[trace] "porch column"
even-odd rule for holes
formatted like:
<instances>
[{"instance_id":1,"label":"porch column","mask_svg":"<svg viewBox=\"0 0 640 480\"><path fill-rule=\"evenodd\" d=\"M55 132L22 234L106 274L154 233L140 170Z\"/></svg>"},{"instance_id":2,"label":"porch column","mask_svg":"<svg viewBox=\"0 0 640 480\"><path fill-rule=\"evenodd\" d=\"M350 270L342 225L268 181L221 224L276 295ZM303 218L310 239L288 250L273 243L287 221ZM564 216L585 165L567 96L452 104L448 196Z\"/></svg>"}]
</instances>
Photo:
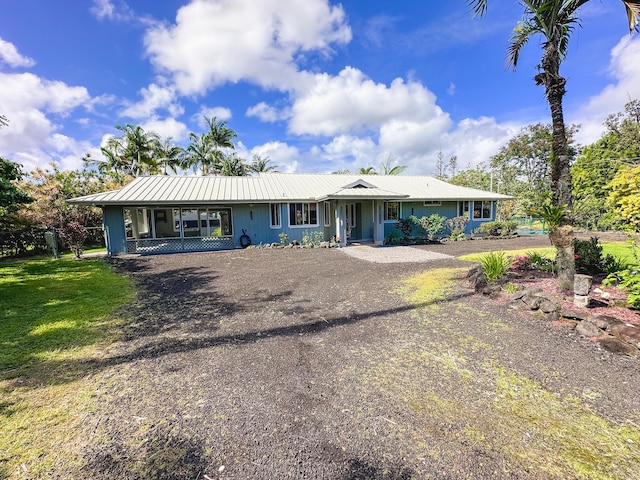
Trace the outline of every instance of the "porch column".
<instances>
[{"instance_id":1,"label":"porch column","mask_svg":"<svg viewBox=\"0 0 640 480\"><path fill-rule=\"evenodd\" d=\"M338 200L336 204L336 208L335 212L336 218L335 217L336 233L335 232L337 244L338 242L340 246L346 246L346 240L347 242L346 233L346 206L344 200Z\"/></svg>"},{"instance_id":2,"label":"porch column","mask_svg":"<svg viewBox=\"0 0 640 480\"><path fill-rule=\"evenodd\" d=\"M384 244L384 235L383 208L384 202L381 200L377 200L373 202L373 231L374 243L380 246Z\"/></svg>"}]
</instances>

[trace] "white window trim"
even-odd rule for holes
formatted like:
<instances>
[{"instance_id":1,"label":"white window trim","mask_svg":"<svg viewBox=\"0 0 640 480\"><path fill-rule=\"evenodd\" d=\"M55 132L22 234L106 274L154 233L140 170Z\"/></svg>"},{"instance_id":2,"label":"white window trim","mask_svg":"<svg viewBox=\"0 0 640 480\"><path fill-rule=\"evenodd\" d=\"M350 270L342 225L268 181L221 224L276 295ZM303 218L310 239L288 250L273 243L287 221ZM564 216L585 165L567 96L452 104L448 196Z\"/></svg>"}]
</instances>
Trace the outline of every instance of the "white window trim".
<instances>
[{"instance_id":1,"label":"white window trim","mask_svg":"<svg viewBox=\"0 0 640 480\"><path fill-rule=\"evenodd\" d=\"M473 204L473 208L470 209L470 215L472 220L478 222L482 222L491 221L493 217L493 201L487 200L488 201L475 201L474 199ZM475 205L476 202L481 202L479 203L488 202L490 203L490 208L489 217L474 217ZM482 209L481 207L481 211L482 213Z\"/></svg>"},{"instance_id":2,"label":"white window trim","mask_svg":"<svg viewBox=\"0 0 640 480\"><path fill-rule=\"evenodd\" d=\"M468 204L467 207L467 213L466 218L469 220L473 220L473 209L471 208L471 204L473 201L466 200L464 201L458 201L458 216L460 216L464 217L464 211L462 214L460 211L462 208L463 203L465 202Z\"/></svg>"},{"instance_id":3,"label":"white window trim","mask_svg":"<svg viewBox=\"0 0 640 480\"><path fill-rule=\"evenodd\" d=\"M434 200L430 201L423 201L423 206L442 206L442 202L438 200Z\"/></svg>"},{"instance_id":4,"label":"white window trim","mask_svg":"<svg viewBox=\"0 0 640 480\"><path fill-rule=\"evenodd\" d=\"M331 207L330 202L325 202L323 207L324 217L323 221L324 223L324 227L330 227L331 225Z\"/></svg>"},{"instance_id":5,"label":"white window trim","mask_svg":"<svg viewBox=\"0 0 640 480\"><path fill-rule=\"evenodd\" d=\"M282 229L282 207L280 203L270 203L269 205L270 227L272 229ZM279 223L275 226L272 222L273 217L272 213L272 208L276 208L278 213L278 219Z\"/></svg>"},{"instance_id":6,"label":"white window trim","mask_svg":"<svg viewBox=\"0 0 640 480\"><path fill-rule=\"evenodd\" d=\"M292 202L287 204L287 209L288 227L293 229L300 228L311 228L319 226L318 221L318 202ZM316 223L312 224L300 224L302 225L291 224L290 205L294 204L305 204L309 205L314 204L316 205Z\"/></svg>"},{"instance_id":7,"label":"white window trim","mask_svg":"<svg viewBox=\"0 0 640 480\"><path fill-rule=\"evenodd\" d=\"M402 216L402 202L398 201L387 201L383 202L383 218L384 223L397 223L400 218L401 220ZM388 203L398 203L398 219L386 219L387 215L387 209Z\"/></svg>"}]
</instances>

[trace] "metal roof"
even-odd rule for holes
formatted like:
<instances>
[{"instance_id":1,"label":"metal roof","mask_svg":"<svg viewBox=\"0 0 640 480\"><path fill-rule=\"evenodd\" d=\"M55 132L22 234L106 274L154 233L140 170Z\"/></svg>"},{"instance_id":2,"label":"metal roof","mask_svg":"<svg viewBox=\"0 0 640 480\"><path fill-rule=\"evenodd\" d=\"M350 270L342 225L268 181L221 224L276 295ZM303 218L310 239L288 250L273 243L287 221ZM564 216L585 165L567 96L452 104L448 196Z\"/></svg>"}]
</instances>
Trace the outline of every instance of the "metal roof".
<instances>
[{"instance_id":1,"label":"metal roof","mask_svg":"<svg viewBox=\"0 0 640 480\"><path fill-rule=\"evenodd\" d=\"M257 176L234 177L220 176L154 176L138 177L120 190L89 195L68 200L70 203L101 206L110 205L176 205L222 203L268 203L302 201L320 201L330 199L382 199L412 201L433 200L504 200L512 197L491 192L453 185L428 176L414 176L310 174L293 174L268 173Z\"/></svg>"}]
</instances>

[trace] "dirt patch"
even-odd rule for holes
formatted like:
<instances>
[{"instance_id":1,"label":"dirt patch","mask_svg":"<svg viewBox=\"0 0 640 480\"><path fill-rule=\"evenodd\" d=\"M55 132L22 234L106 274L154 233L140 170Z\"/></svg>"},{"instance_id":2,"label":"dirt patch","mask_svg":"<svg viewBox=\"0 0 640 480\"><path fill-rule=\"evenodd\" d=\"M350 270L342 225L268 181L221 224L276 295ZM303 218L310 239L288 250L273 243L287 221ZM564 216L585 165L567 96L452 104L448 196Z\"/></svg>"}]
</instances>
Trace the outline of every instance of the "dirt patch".
<instances>
[{"instance_id":1,"label":"dirt patch","mask_svg":"<svg viewBox=\"0 0 640 480\"><path fill-rule=\"evenodd\" d=\"M334 249L284 250L257 249L113 259L114 267L135 279L141 289L136 304L131 306L122 341L105 351L103 359L91 365L96 407L73 437L82 455L82 467L51 473L74 478L248 478L399 479L422 478L579 478L560 463L557 471L549 468L545 451L536 453L544 462L520 455L513 444L527 445L527 435L536 435L536 428L518 432L497 427L516 414L505 411L499 399L516 391L544 392L543 399L578 398L581 406L606 422L636 426L640 421L638 361L610 354L529 316L509 310L468 290L462 280L437 296L413 300L403 293L404 279L441 267L460 268L470 264L452 258L420 263L383 264L354 259ZM455 255L487 249L483 240L417 248ZM504 240L499 249L529 248L549 240L536 238L524 248L516 239ZM618 466L611 478L625 478L627 471ZM637 445L629 444L630 453L638 457Z\"/></svg>"}]
</instances>

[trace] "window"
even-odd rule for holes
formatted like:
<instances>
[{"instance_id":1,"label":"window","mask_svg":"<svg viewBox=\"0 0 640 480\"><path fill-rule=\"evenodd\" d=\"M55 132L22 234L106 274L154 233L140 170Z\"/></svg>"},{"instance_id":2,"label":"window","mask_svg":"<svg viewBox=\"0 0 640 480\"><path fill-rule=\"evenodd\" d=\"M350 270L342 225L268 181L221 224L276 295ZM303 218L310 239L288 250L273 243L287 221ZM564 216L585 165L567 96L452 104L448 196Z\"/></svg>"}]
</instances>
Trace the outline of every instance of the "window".
<instances>
[{"instance_id":1,"label":"window","mask_svg":"<svg viewBox=\"0 0 640 480\"><path fill-rule=\"evenodd\" d=\"M270 204L270 222L271 228L281 228L281 213L280 204L272 204L274 203Z\"/></svg>"},{"instance_id":2,"label":"window","mask_svg":"<svg viewBox=\"0 0 640 480\"><path fill-rule=\"evenodd\" d=\"M458 216L461 216L467 219L469 219L469 201L462 201L458 203Z\"/></svg>"},{"instance_id":3,"label":"window","mask_svg":"<svg viewBox=\"0 0 640 480\"><path fill-rule=\"evenodd\" d=\"M400 219L400 202L393 202L384 202L384 221L396 221Z\"/></svg>"},{"instance_id":4,"label":"window","mask_svg":"<svg viewBox=\"0 0 640 480\"><path fill-rule=\"evenodd\" d=\"M324 205L324 226L328 228L331 224L331 207L330 202L325 202Z\"/></svg>"},{"instance_id":5,"label":"window","mask_svg":"<svg viewBox=\"0 0 640 480\"><path fill-rule=\"evenodd\" d=\"M138 239L149 238L152 236L151 217L151 210L146 208L137 208L133 209L125 208L123 213L124 213L126 237L132 239Z\"/></svg>"},{"instance_id":6,"label":"window","mask_svg":"<svg viewBox=\"0 0 640 480\"><path fill-rule=\"evenodd\" d=\"M473 204L474 204L473 213L473 218L477 220L487 219L491 219L491 201L474 201Z\"/></svg>"},{"instance_id":7,"label":"window","mask_svg":"<svg viewBox=\"0 0 640 480\"><path fill-rule=\"evenodd\" d=\"M356 203L346 204L346 219L347 227L350 228L355 228L356 224Z\"/></svg>"},{"instance_id":8,"label":"window","mask_svg":"<svg viewBox=\"0 0 640 480\"><path fill-rule=\"evenodd\" d=\"M173 238L180 237L180 226L179 222L180 214L180 209L173 209L169 208L167 209L154 209L153 212L155 238ZM172 220L172 219L176 222L176 229Z\"/></svg>"},{"instance_id":9,"label":"window","mask_svg":"<svg viewBox=\"0 0 640 480\"><path fill-rule=\"evenodd\" d=\"M289 225L294 227L299 226L317 226L317 203L293 203L289 205Z\"/></svg>"},{"instance_id":10,"label":"window","mask_svg":"<svg viewBox=\"0 0 640 480\"><path fill-rule=\"evenodd\" d=\"M430 200L428 201L424 201L423 204L425 206L441 206L441 201L434 200Z\"/></svg>"},{"instance_id":11,"label":"window","mask_svg":"<svg viewBox=\"0 0 640 480\"><path fill-rule=\"evenodd\" d=\"M159 208L153 209L147 208L123 209L127 239L147 239L200 237L215 236L229 236L233 235L231 208L209 207L195 208Z\"/></svg>"}]
</instances>

